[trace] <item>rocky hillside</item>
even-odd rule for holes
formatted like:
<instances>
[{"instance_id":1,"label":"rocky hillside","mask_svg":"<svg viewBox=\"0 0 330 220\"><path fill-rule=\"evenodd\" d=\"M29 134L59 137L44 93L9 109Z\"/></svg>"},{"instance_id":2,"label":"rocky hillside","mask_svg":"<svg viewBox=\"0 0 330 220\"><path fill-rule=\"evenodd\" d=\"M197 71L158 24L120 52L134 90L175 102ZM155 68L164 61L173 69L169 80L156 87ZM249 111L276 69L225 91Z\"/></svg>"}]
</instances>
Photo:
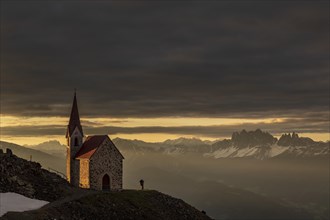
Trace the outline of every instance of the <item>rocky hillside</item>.
<instances>
[{"instance_id":1,"label":"rocky hillside","mask_svg":"<svg viewBox=\"0 0 330 220\"><path fill-rule=\"evenodd\" d=\"M56 174L41 168L41 164L28 161L13 155L11 150L7 149L5 153L0 149L0 193L9 192L14 192L28 197L52 202L37 210L24 212L10 212L4 215L1 219L188 219L210 219L207 215L189 205L183 201L153 190L140 191L132 190L126 190L118 192L104 192L89 190L79 189L71 187L67 181Z\"/></svg>"},{"instance_id":2,"label":"rocky hillside","mask_svg":"<svg viewBox=\"0 0 330 220\"><path fill-rule=\"evenodd\" d=\"M56 169L62 172L65 170L65 162L63 162L63 160L64 156L60 157L52 155L50 155L51 151L47 151L45 147L40 149L39 148L33 149L26 147L21 146L16 144L3 141L0 141L0 148L4 151L8 148L12 150L14 154L21 158L27 159L28 160L32 159L32 161L38 161L41 165L42 167L46 169L51 168ZM66 149L64 147L62 155L64 155Z\"/></svg>"},{"instance_id":3,"label":"rocky hillside","mask_svg":"<svg viewBox=\"0 0 330 220\"><path fill-rule=\"evenodd\" d=\"M67 196L75 193L76 189L72 188L65 179L62 178L58 175L41 168L40 164L35 162L31 162L13 155L12 151L8 149L5 153L1 148L0 151L0 192L15 192L30 198L35 198L40 200L53 201Z\"/></svg>"}]
</instances>

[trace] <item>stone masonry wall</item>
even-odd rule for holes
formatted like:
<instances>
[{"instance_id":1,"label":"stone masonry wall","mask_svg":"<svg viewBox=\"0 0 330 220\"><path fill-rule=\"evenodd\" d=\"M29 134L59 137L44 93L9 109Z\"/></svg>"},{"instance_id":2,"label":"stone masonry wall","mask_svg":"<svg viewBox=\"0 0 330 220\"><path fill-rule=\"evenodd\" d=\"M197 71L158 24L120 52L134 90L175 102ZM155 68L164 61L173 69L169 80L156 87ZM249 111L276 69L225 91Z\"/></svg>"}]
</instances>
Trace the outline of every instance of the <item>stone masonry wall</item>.
<instances>
[{"instance_id":1,"label":"stone masonry wall","mask_svg":"<svg viewBox=\"0 0 330 220\"><path fill-rule=\"evenodd\" d=\"M74 186L79 187L79 180L80 168L80 164L79 160L73 159L71 161L71 178L70 183Z\"/></svg>"},{"instance_id":2,"label":"stone masonry wall","mask_svg":"<svg viewBox=\"0 0 330 220\"><path fill-rule=\"evenodd\" d=\"M88 188L90 187L89 182L89 160L87 159L80 159L80 179L79 183L80 187L84 188Z\"/></svg>"},{"instance_id":3,"label":"stone masonry wall","mask_svg":"<svg viewBox=\"0 0 330 220\"><path fill-rule=\"evenodd\" d=\"M67 147L66 163L66 173L67 181L70 182L71 178L71 154L70 149L71 148Z\"/></svg>"},{"instance_id":4,"label":"stone masonry wall","mask_svg":"<svg viewBox=\"0 0 330 220\"><path fill-rule=\"evenodd\" d=\"M78 128L76 128L73 132L72 136L67 138L67 141L69 145L68 147L69 151L67 151L67 162L66 160L67 169L66 167L67 173L67 180L74 186L78 187L79 185L79 178L80 170L79 165L80 167L80 162L75 159L74 158L74 157L80 148L81 148L83 140L83 137ZM76 147L74 141L76 137L78 141L77 146Z\"/></svg>"},{"instance_id":5,"label":"stone masonry wall","mask_svg":"<svg viewBox=\"0 0 330 220\"><path fill-rule=\"evenodd\" d=\"M121 155L115 146L110 139L106 139L90 159L90 189L102 190L102 179L105 174L108 174L110 178L110 188L113 190L122 189L122 185L123 165L122 161L123 159Z\"/></svg>"}]
</instances>

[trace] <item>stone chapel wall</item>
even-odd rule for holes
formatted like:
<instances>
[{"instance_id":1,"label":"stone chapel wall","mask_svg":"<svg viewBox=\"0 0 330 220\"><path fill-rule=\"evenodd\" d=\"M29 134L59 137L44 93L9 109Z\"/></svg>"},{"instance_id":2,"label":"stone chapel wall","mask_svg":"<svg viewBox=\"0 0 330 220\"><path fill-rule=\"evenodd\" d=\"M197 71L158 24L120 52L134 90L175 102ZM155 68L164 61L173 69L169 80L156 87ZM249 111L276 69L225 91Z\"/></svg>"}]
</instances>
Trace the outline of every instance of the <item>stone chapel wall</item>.
<instances>
[{"instance_id":1,"label":"stone chapel wall","mask_svg":"<svg viewBox=\"0 0 330 220\"><path fill-rule=\"evenodd\" d=\"M110 188L113 190L122 189L122 181L123 169L122 158L120 154L112 142L108 139L106 139L90 159L89 175L90 175L90 189L102 190L102 179L105 174L108 174L110 178Z\"/></svg>"},{"instance_id":2,"label":"stone chapel wall","mask_svg":"<svg viewBox=\"0 0 330 220\"><path fill-rule=\"evenodd\" d=\"M78 187L79 187L79 180L80 168L80 164L79 160L75 159L72 159L71 162L71 168L72 166L71 173L71 181L70 183L75 186Z\"/></svg>"},{"instance_id":3,"label":"stone chapel wall","mask_svg":"<svg viewBox=\"0 0 330 220\"><path fill-rule=\"evenodd\" d=\"M80 177L79 184L81 188L88 188L90 187L89 180L89 159L80 159L80 175L79 175Z\"/></svg>"}]
</instances>

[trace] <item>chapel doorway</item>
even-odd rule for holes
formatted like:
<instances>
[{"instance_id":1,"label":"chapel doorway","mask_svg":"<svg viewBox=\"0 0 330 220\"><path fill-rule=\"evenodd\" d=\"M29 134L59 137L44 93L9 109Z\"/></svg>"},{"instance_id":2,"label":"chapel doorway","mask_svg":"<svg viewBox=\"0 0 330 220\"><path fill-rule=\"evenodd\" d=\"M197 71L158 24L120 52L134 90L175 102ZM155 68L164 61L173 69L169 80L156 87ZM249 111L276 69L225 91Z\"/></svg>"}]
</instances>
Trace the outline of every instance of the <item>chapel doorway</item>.
<instances>
[{"instance_id":1,"label":"chapel doorway","mask_svg":"<svg viewBox=\"0 0 330 220\"><path fill-rule=\"evenodd\" d=\"M102 179L102 190L110 190L110 179L108 175L106 174L105 174Z\"/></svg>"}]
</instances>

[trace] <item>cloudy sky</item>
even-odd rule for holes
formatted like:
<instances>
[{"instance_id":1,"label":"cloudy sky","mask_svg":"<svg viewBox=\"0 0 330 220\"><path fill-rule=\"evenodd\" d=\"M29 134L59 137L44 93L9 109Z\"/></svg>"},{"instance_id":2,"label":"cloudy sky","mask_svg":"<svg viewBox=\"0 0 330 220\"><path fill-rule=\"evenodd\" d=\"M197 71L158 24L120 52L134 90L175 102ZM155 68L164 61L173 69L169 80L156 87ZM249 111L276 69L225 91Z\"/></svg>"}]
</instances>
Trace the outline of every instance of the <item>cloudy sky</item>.
<instances>
[{"instance_id":1,"label":"cloudy sky","mask_svg":"<svg viewBox=\"0 0 330 220\"><path fill-rule=\"evenodd\" d=\"M78 104L85 134L108 134L113 137L158 141L182 136L215 139L230 137L232 132L244 129L250 130L260 128L275 135L294 131L317 140L329 141L329 1L138 1L113 2L99 1L1 1L1 139L18 143L36 143L49 139L57 139L63 142L73 97L74 88L77 88Z\"/></svg>"}]
</instances>

